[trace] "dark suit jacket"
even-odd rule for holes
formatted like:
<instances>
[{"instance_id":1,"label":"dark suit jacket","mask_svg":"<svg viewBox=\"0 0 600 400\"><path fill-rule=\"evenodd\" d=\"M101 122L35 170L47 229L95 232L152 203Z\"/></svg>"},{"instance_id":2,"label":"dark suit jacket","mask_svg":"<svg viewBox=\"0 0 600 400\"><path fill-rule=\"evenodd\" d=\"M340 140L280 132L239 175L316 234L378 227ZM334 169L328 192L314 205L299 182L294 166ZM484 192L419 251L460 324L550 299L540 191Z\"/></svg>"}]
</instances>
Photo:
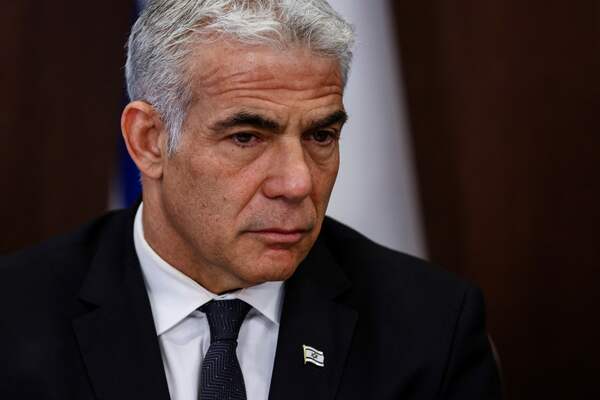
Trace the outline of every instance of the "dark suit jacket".
<instances>
[{"instance_id":1,"label":"dark suit jacket","mask_svg":"<svg viewBox=\"0 0 600 400\"><path fill-rule=\"evenodd\" d=\"M484 306L480 292L462 281L415 258L381 247L341 224L327 218L317 243L287 284L270 394L270 399L499 399L498 376L484 328ZM0 265L0 399L42 399L167 400L169 395L150 307L132 238L133 210L108 214L74 234L60 238L19 254L3 258ZM325 367L303 363L303 343L325 352Z\"/></svg>"}]
</instances>

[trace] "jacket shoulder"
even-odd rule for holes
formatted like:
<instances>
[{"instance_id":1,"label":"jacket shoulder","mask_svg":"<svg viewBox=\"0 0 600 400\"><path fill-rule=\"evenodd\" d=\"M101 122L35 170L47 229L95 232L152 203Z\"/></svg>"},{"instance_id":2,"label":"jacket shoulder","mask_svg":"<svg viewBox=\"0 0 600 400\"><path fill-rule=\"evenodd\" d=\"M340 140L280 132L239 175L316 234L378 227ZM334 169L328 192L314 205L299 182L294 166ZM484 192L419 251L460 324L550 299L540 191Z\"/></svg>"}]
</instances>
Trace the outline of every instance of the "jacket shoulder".
<instances>
[{"instance_id":1,"label":"jacket shoulder","mask_svg":"<svg viewBox=\"0 0 600 400\"><path fill-rule=\"evenodd\" d=\"M115 212L107 214L86 224L73 232L52 238L39 244L11 254L5 255L0 258L0 292L5 299L20 300L28 302L46 302L72 296L74 291L78 290L86 274L91 261L95 254L101 237L106 235L106 231L119 220L124 218L125 211Z\"/></svg>"},{"instance_id":2,"label":"jacket shoulder","mask_svg":"<svg viewBox=\"0 0 600 400\"><path fill-rule=\"evenodd\" d=\"M349 278L354 286L362 295L370 298L395 299L414 304L449 306L458 308L466 291L473 289L478 290L470 283L460 278L454 274L432 263L414 256L391 249L376 243L357 231L331 218L326 218L323 227L323 239L333 256Z\"/></svg>"},{"instance_id":3,"label":"jacket shoulder","mask_svg":"<svg viewBox=\"0 0 600 400\"><path fill-rule=\"evenodd\" d=\"M485 328L485 305L479 289L449 272L424 260L380 246L354 230L328 218L323 227L323 236L329 250L352 284L338 301L356 311L358 317L353 336L354 347L349 359L352 366L347 368L347 374L353 374L352 384L346 386L349 394L357 391L354 382L376 376L373 384L369 385L369 395L374 387L379 388L383 379L391 385L385 387L386 393L395 393L394 398L406 394L409 387L412 394L420 398L499 398L499 383L497 371L489 345ZM369 373L365 375L363 365L369 365Z\"/></svg>"}]
</instances>

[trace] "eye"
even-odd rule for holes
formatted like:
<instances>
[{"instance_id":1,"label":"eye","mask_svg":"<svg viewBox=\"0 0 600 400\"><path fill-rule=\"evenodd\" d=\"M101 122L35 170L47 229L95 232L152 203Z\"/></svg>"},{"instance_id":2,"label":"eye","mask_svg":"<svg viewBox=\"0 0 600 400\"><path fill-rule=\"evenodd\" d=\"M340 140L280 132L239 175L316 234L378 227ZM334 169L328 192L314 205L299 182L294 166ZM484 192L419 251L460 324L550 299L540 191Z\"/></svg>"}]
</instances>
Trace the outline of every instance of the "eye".
<instances>
[{"instance_id":1,"label":"eye","mask_svg":"<svg viewBox=\"0 0 600 400\"><path fill-rule=\"evenodd\" d=\"M237 145L243 147L247 147L251 146L260 139L257 136L251 133L237 133L232 135L231 134L230 139Z\"/></svg>"},{"instance_id":2,"label":"eye","mask_svg":"<svg viewBox=\"0 0 600 400\"><path fill-rule=\"evenodd\" d=\"M308 139L312 140L319 144L323 146L331 144L333 142L338 140L339 136L336 131L326 130L319 130L314 132L313 132L308 135Z\"/></svg>"}]
</instances>

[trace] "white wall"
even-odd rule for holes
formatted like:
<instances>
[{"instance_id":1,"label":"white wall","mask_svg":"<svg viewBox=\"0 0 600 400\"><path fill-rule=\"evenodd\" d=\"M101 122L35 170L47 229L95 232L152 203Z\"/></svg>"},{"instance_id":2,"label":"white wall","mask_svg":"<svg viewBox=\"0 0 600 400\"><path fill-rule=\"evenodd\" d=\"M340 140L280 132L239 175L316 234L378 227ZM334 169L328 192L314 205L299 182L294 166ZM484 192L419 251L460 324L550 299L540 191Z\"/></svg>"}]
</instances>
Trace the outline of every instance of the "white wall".
<instances>
[{"instance_id":1,"label":"white wall","mask_svg":"<svg viewBox=\"0 0 600 400\"><path fill-rule=\"evenodd\" d=\"M395 38L390 0L330 0L330 4L356 27L357 39L354 62L345 95L345 103L350 119L342 134L341 147L341 168L328 211L329 215L360 231L381 244L422 257L426 255L421 214L417 193L415 171L408 127L400 69L400 60Z\"/></svg>"}]
</instances>

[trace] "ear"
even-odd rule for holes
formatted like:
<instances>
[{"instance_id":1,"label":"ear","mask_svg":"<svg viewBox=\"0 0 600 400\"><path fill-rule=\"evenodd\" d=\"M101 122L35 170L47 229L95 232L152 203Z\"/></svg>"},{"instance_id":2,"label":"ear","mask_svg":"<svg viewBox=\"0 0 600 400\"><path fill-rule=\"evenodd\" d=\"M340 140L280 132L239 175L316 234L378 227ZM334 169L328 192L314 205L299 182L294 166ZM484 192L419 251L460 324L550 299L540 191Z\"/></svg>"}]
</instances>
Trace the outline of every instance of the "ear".
<instances>
[{"instance_id":1,"label":"ear","mask_svg":"<svg viewBox=\"0 0 600 400\"><path fill-rule=\"evenodd\" d=\"M121 127L122 133L126 146L131 157L143 175L152 179L161 179L163 171L163 163L167 157L166 150L166 131L158 113L151 104L141 101L133 101L127 105L123 111L121 119Z\"/></svg>"}]
</instances>

